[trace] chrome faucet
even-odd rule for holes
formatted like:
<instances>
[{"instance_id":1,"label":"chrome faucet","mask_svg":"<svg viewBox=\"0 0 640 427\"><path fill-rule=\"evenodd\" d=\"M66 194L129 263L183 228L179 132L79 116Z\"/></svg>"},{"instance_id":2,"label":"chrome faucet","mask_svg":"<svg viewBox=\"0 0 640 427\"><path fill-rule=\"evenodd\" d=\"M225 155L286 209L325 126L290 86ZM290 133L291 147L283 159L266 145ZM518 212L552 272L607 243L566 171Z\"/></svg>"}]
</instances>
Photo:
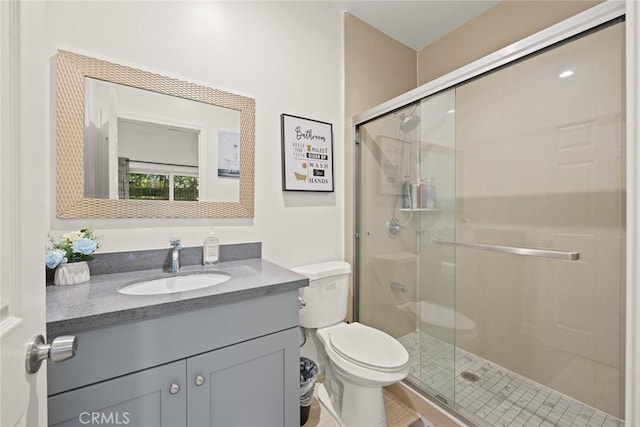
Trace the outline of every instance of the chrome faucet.
<instances>
[{"instance_id":1,"label":"chrome faucet","mask_svg":"<svg viewBox=\"0 0 640 427\"><path fill-rule=\"evenodd\" d=\"M179 261L179 252L182 247L181 243L179 238L173 238L169 241L172 248L171 258L172 260L171 265L170 272L178 272L180 268Z\"/></svg>"}]
</instances>

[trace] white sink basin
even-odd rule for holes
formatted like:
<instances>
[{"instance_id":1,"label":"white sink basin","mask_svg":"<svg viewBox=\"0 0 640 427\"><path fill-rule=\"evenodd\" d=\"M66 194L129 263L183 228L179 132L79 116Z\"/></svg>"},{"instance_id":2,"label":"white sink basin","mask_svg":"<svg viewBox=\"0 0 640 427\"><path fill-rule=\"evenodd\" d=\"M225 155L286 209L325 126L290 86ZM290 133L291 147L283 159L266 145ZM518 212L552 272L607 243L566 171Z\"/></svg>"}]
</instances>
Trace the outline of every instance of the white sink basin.
<instances>
[{"instance_id":1,"label":"white sink basin","mask_svg":"<svg viewBox=\"0 0 640 427\"><path fill-rule=\"evenodd\" d=\"M144 281L128 285L118 290L119 293L130 295L154 295L165 294L188 291L210 287L224 282L230 279L229 275L222 273L203 273L189 275L168 277Z\"/></svg>"}]
</instances>

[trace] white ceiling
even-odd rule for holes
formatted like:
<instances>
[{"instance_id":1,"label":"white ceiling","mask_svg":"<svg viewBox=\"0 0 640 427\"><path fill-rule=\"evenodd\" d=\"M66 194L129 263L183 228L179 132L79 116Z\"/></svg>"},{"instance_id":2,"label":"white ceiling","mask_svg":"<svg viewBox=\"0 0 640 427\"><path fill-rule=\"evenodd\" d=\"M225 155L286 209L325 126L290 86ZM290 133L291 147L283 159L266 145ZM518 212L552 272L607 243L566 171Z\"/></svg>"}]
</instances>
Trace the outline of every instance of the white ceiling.
<instances>
[{"instance_id":1,"label":"white ceiling","mask_svg":"<svg viewBox=\"0 0 640 427\"><path fill-rule=\"evenodd\" d=\"M499 2L498 0L416 0L412 1L346 1L346 11L398 41L415 50L419 50L468 21L479 15Z\"/></svg>"}]
</instances>

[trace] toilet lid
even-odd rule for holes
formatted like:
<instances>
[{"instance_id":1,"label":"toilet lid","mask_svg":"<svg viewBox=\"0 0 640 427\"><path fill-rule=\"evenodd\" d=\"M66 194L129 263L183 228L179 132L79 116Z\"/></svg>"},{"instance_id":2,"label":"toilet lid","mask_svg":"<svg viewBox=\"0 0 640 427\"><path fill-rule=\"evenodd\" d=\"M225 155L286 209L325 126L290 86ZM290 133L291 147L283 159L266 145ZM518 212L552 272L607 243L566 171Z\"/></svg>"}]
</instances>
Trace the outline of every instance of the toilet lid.
<instances>
[{"instance_id":1,"label":"toilet lid","mask_svg":"<svg viewBox=\"0 0 640 427\"><path fill-rule=\"evenodd\" d=\"M367 368L382 371L394 371L405 366L409 360L409 356L406 350L399 342L389 335L376 329L355 322L331 332L330 337L331 346L336 353L353 363Z\"/></svg>"}]
</instances>

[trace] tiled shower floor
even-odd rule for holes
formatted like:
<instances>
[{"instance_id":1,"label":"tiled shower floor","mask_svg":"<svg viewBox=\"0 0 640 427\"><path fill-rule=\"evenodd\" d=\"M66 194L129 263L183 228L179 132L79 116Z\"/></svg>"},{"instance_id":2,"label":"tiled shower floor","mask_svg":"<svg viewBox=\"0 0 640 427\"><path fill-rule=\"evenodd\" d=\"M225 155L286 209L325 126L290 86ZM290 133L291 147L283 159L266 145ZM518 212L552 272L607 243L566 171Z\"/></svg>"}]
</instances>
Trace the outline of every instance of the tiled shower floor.
<instances>
[{"instance_id":1,"label":"tiled shower floor","mask_svg":"<svg viewBox=\"0 0 640 427\"><path fill-rule=\"evenodd\" d=\"M480 418L491 426L536 427L611 427L624 426L624 422L615 417L596 409L475 355L418 331L416 331L398 339L409 352L411 364L409 379L417 384L422 384L440 392L439 396L450 401L454 393L452 357L455 349L455 400L460 407ZM477 381L471 381L461 377L462 372L471 372L479 375Z\"/></svg>"}]
</instances>

